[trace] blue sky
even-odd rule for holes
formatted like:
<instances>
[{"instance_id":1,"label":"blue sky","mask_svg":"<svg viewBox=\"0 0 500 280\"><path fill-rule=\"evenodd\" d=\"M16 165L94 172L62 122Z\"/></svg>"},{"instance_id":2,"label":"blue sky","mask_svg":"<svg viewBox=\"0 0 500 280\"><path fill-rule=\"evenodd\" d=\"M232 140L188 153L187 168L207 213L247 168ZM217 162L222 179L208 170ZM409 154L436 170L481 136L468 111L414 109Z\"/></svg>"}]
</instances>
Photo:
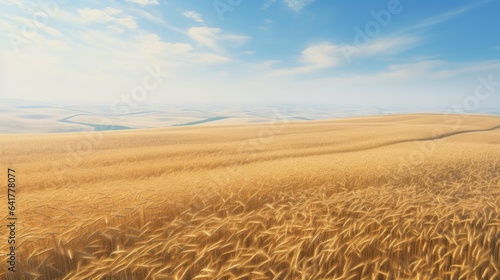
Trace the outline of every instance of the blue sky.
<instances>
[{"instance_id":1,"label":"blue sky","mask_svg":"<svg viewBox=\"0 0 500 280\"><path fill-rule=\"evenodd\" d=\"M491 82L481 87L491 91L487 98L481 98L481 107L500 107L500 88L494 83L500 80L500 1L405 0L357 1L307 0L217 0L213 1L171 0L80 1L59 0L33 1L5 0L0 3L0 20L2 61L0 97L53 101L110 103L118 97L129 94L151 70L169 74L158 80L158 86L150 90L144 102L169 104L199 102L222 103L263 103L267 102L387 106L448 107L470 101L484 80Z\"/></svg>"}]
</instances>

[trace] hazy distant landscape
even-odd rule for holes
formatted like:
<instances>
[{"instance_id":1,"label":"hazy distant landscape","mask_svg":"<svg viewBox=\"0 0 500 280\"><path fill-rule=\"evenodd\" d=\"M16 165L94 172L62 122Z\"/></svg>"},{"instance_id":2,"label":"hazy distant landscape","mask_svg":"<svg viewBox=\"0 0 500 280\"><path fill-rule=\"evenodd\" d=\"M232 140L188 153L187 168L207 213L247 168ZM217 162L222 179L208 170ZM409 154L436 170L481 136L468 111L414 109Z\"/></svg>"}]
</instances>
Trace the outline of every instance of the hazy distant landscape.
<instances>
[{"instance_id":1,"label":"hazy distant landscape","mask_svg":"<svg viewBox=\"0 0 500 280\"><path fill-rule=\"evenodd\" d=\"M228 105L146 105L125 114L115 113L111 106L97 105L67 105L23 100L5 99L0 103L0 133L54 133L94 131L140 129L149 128L158 128L174 126L196 126L205 125L267 123L274 120L286 119L290 121L308 121L361 116L417 113L422 112L433 113L446 112L446 108L425 109L398 107L370 107L362 106L275 104L249 105L240 106ZM469 113L488 115L500 115L500 109L481 109Z\"/></svg>"}]
</instances>

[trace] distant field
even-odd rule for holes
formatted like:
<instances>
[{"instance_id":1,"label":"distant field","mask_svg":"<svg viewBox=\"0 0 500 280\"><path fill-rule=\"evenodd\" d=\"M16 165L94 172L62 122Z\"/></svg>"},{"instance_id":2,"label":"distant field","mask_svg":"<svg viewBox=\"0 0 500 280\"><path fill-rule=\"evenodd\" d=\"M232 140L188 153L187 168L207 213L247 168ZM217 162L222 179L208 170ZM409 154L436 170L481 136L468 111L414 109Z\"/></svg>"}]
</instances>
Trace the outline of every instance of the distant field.
<instances>
[{"instance_id":1,"label":"distant field","mask_svg":"<svg viewBox=\"0 0 500 280\"><path fill-rule=\"evenodd\" d=\"M18 234L19 246L17 279L500 279L500 117L441 115L396 115L299 122L280 120L267 124L183 126L160 129L113 131L109 132L25 135L0 135L2 169L13 168L17 171ZM7 279L6 262L2 260L1 279ZM6 248L6 234L1 234L0 244ZM3 211L2 223L6 225L7 211Z\"/></svg>"},{"instance_id":2,"label":"distant field","mask_svg":"<svg viewBox=\"0 0 500 280\"><path fill-rule=\"evenodd\" d=\"M418 112L418 109L391 107L380 108L376 107L368 108L357 106L319 105L268 104L243 106L222 104L216 105L159 105L133 108L114 108L111 104L105 105L101 104L97 105L84 104L76 105L41 103L42 102L10 99L0 99L0 134L53 133L74 133L88 131L101 131L116 130L162 128L177 126L202 126L224 124L238 125L247 124L263 124L286 117L289 121L302 121L323 120L350 117L369 116ZM474 113L495 116L500 116L500 109L484 109Z\"/></svg>"}]
</instances>

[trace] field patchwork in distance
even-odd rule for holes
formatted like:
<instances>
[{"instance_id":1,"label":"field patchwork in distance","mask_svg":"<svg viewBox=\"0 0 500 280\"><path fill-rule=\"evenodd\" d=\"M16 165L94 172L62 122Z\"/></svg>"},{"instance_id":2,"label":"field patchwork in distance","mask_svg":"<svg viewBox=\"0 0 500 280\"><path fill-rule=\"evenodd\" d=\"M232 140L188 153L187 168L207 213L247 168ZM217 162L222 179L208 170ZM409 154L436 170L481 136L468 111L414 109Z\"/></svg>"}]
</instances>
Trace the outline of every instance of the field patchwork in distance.
<instances>
[{"instance_id":1,"label":"field patchwork in distance","mask_svg":"<svg viewBox=\"0 0 500 280\"><path fill-rule=\"evenodd\" d=\"M323 104L318 105L276 104L248 105L244 106L223 104L215 105L166 105L144 106L128 111L117 111L110 106L92 104L69 105L62 103L51 103L11 99L0 99L0 134L55 133L140 129L179 126L231 125L242 124L264 124L284 118L291 121L309 121L351 117L368 116L419 112L423 109L399 107L372 107L331 105ZM500 115L500 110L491 108L475 111L469 113L488 115ZM440 113L446 108L434 108Z\"/></svg>"},{"instance_id":2,"label":"field patchwork in distance","mask_svg":"<svg viewBox=\"0 0 500 280\"><path fill-rule=\"evenodd\" d=\"M337 119L305 122L280 120L272 123L187 126L152 129L81 133L0 135L3 157L18 176L18 263L16 279L500 279L500 117L417 114ZM3 260L0 278L8 279L6 264ZM6 224L7 214L3 214L2 223ZM3 234L0 243L8 244Z\"/></svg>"}]
</instances>

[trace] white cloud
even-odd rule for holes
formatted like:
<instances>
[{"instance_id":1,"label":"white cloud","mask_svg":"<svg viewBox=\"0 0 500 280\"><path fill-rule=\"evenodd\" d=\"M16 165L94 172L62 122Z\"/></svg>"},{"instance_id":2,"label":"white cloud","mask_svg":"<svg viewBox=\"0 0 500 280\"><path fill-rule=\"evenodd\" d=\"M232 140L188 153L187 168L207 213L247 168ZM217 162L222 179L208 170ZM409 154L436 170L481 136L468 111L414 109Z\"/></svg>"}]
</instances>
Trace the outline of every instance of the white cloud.
<instances>
[{"instance_id":1,"label":"white cloud","mask_svg":"<svg viewBox=\"0 0 500 280\"><path fill-rule=\"evenodd\" d=\"M280 81L284 80L288 87L275 92L286 92L285 98L292 98L292 96L305 101L309 100L344 103L349 104L377 106L417 106L425 108L432 106L445 106L451 108L458 102L462 102L464 97L473 94L478 82L478 77L487 77L492 73L494 82L498 80L500 65L500 60L465 63L459 63L437 60L424 60L410 63L394 64L381 71L371 72L361 74L347 73L340 75L333 75L327 78L299 79L291 79L287 77L282 78L270 76L272 80ZM481 105L492 106L498 98L492 96L492 99Z\"/></svg>"},{"instance_id":2,"label":"white cloud","mask_svg":"<svg viewBox=\"0 0 500 280\"><path fill-rule=\"evenodd\" d=\"M404 36L397 36L378 38L372 39L364 44L358 45L352 45L344 44L342 47L345 60L349 63L355 58L378 55L380 54L387 55L392 54L392 55L404 52L416 46L422 41L422 37L412 36Z\"/></svg>"},{"instance_id":3,"label":"white cloud","mask_svg":"<svg viewBox=\"0 0 500 280\"><path fill-rule=\"evenodd\" d=\"M19 31L18 30L18 28L10 23L4 20L0 19L0 30L1 30L6 34Z\"/></svg>"},{"instance_id":4,"label":"white cloud","mask_svg":"<svg viewBox=\"0 0 500 280\"><path fill-rule=\"evenodd\" d=\"M415 25L410 28L412 29L417 29L430 27L432 26L451 19L456 17L469 11L475 8L483 2L479 1L478 2L472 3L456 9L440 14L436 16L425 19L421 21Z\"/></svg>"},{"instance_id":5,"label":"white cloud","mask_svg":"<svg viewBox=\"0 0 500 280\"><path fill-rule=\"evenodd\" d=\"M274 22L271 19L267 18L265 19L264 19L262 23L258 28L261 30L267 30L269 26L270 25Z\"/></svg>"},{"instance_id":6,"label":"white cloud","mask_svg":"<svg viewBox=\"0 0 500 280\"><path fill-rule=\"evenodd\" d=\"M98 9L94 9L86 8L77 10L82 17L89 22L106 23L115 23L126 27L130 29L137 29L137 24L135 20L132 16L127 15L123 15L123 11L115 8L108 7L103 10Z\"/></svg>"},{"instance_id":7,"label":"white cloud","mask_svg":"<svg viewBox=\"0 0 500 280\"><path fill-rule=\"evenodd\" d=\"M276 60L270 59L272 60L266 60L256 66L263 68L269 68L281 62L280 60Z\"/></svg>"},{"instance_id":8,"label":"white cloud","mask_svg":"<svg viewBox=\"0 0 500 280\"><path fill-rule=\"evenodd\" d=\"M82 16L79 12L77 13L73 13L68 11L64 9L61 9L57 15L57 19L65 24L66 26L71 25L76 26L80 26L88 23L89 20L82 17Z\"/></svg>"},{"instance_id":9,"label":"white cloud","mask_svg":"<svg viewBox=\"0 0 500 280\"><path fill-rule=\"evenodd\" d=\"M275 75L291 75L308 73L327 68L338 66L343 62L343 50L341 46L336 45L329 43L321 43L309 47L302 51L299 61L302 65L298 67L281 69L277 70L272 73Z\"/></svg>"},{"instance_id":10,"label":"white cloud","mask_svg":"<svg viewBox=\"0 0 500 280\"><path fill-rule=\"evenodd\" d=\"M221 29L217 28L205 27L193 27L188 29L188 33L189 37L190 37L201 45L209 48L213 50L218 52L222 52L225 50L225 46L228 45L233 47L237 47L242 45L249 40L249 37L240 35L228 34L224 34Z\"/></svg>"},{"instance_id":11,"label":"white cloud","mask_svg":"<svg viewBox=\"0 0 500 280\"><path fill-rule=\"evenodd\" d=\"M398 37L389 37L376 39L358 47L351 45L337 45L330 43L315 44L303 50L299 59L298 59L302 66L280 69L273 71L273 75L292 75L308 73L328 68L338 67L346 63L350 63L353 58L358 57L366 57L387 54L395 54L403 52L415 46L422 39L414 36L402 36Z\"/></svg>"},{"instance_id":12,"label":"white cloud","mask_svg":"<svg viewBox=\"0 0 500 280\"><path fill-rule=\"evenodd\" d=\"M123 27L122 29L120 26L114 25L110 25L106 27L108 28L107 29L113 32L121 34L122 33L124 33Z\"/></svg>"},{"instance_id":13,"label":"white cloud","mask_svg":"<svg viewBox=\"0 0 500 280\"><path fill-rule=\"evenodd\" d=\"M126 27L130 29L135 29L137 28L137 24L135 20L132 16L126 16L121 18L120 18L116 20L117 23Z\"/></svg>"},{"instance_id":14,"label":"white cloud","mask_svg":"<svg viewBox=\"0 0 500 280\"><path fill-rule=\"evenodd\" d=\"M302 9L313 2L315 0L284 0L284 3L291 9L297 12L301 11Z\"/></svg>"},{"instance_id":15,"label":"white cloud","mask_svg":"<svg viewBox=\"0 0 500 280\"><path fill-rule=\"evenodd\" d=\"M149 34L141 37L141 42L143 51L150 53L154 55L159 55L167 53L174 53L178 54L185 53L192 51L193 47L189 44L185 43L173 43L163 42L160 37L156 34Z\"/></svg>"},{"instance_id":16,"label":"white cloud","mask_svg":"<svg viewBox=\"0 0 500 280\"><path fill-rule=\"evenodd\" d=\"M132 12L135 16L139 17L145 20L147 20L160 26L173 31L181 34L185 34L185 30L178 27L174 25L167 23L163 16L163 15L156 13L154 15L141 8L130 8L128 11Z\"/></svg>"},{"instance_id":17,"label":"white cloud","mask_svg":"<svg viewBox=\"0 0 500 280\"><path fill-rule=\"evenodd\" d=\"M375 73L348 75L350 76L328 78L324 80L333 81L340 84L353 85L363 83L387 83L392 82L405 83L406 81L415 80L420 81L425 80L429 82L443 80L451 80L462 77L476 78L478 73L491 73L500 69L500 60L494 60L470 63L456 63L440 60L425 60L415 62L389 65L385 70Z\"/></svg>"},{"instance_id":18,"label":"white cloud","mask_svg":"<svg viewBox=\"0 0 500 280\"><path fill-rule=\"evenodd\" d=\"M192 39L196 41L200 44L208 47L212 49L220 51L221 47L219 45L219 39L217 38L221 32L222 31L218 28L200 27L193 27L188 30L188 34Z\"/></svg>"},{"instance_id":19,"label":"white cloud","mask_svg":"<svg viewBox=\"0 0 500 280\"><path fill-rule=\"evenodd\" d=\"M183 16L192 20L198 23L204 23L204 21L201 15L198 13L194 11L184 11L182 14Z\"/></svg>"},{"instance_id":20,"label":"white cloud","mask_svg":"<svg viewBox=\"0 0 500 280\"><path fill-rule=\"evenodd\" d=\"M123 11L122 10L111 7L108 7L104 9L105 12L111 15L117 15L123 13Z\"/></svg>"},{"instance_id":21,"label":"white cloud","mask_svg":"<svg viewBox=\"0 0 500 280\"><path fill-rule=\"evenodd\" d=\"M217 64L226 63L232 61L227 57L216 54L196 51L191 44L185 43L175 43L165 42L156 34L151 33L140 37L140 53L145 57L152 61L160 59L161 60L167 60L171 63L179 62L179 67L187 65Z\"/></svg>"},{"instance_id":22,"label":"white cloud","mask_svg":"<svg viewBox=\"0 0 500 280\"><path fill-rule=\"evenodd\" d=\"M266 3L263 4L261 8L261 10L265 10L271 7L277 0L267 0Z\"/></svg>"},{"instance_id":23,"label":"white cloud","mask_svg":"<svg viewBox=\"0 0 500 280\"><path fill-rule=\"evenodd\" d=\"M463 75L470 75L474 73L494 73L499 71L500 67L500 60L488 60L490 61L485 61L470 63L448 63L444 64L443 63L444 67L440 69L436 69L435 73L431 73L432 77L443 79Z\"/></svg>"},{"instance_id":24,"label":"white cloud","mask_svg":"<svg viewBox=\"0 0 500 280\"><path fill-rule=\"evenodd\" d=\"M374 81L379 80L400 79L398 80L411 79L430 75L431 76L440 68L441 68L446 64L442 61L436 60L426 60L417 62L400 64L389 65L386 71L380 72L379 73L356 76L353 78L359 78L361 77L366 80L372 80Z\"/></svg>"},{"instance_id":25,"label":"white cloud","mask_svg":"<svg viewBox=\"0 0 500 280\"><path fill-rule=\"evenodd\" d=\"M361 46L359 49L360 55L365 56L380 54L395 54L400 53L414 47L421 41L421 37L411 36L394 36L392 37L388 37L375 39L369 43Z\"/></svg>"},{"instance_id":26,"label":"white cloud","mask_svg":"<svg viewBox=\"0 0 500 280\"><path fill-rule=\"evenodd\" d=\"M57 51L66 50L68 49L68 45L66 42L58 40L47 40L46 43L47 47L53 50L59 50Z\"/></svg>"},{"instance_id":27,"label":"white cloud","mask_svg":"<svg viewBox=\"0 0 500 280\"><path fill-rule=\"evenodd\" d=\"M30 99L38 99L40 90L49 93L43 97L49 100L64 100L69 92L84 99L91 100L111 101L122 92L128 91L138 82L140 83L146 66L159 67L163 70L174 73L172 78L166 84L184 86L192 84L192 73L211 73L210 66L216 64L228 63L232 60L227 56L206 51L196 50L190 43L175 41L167 41L156 34L142 30L129 36L120 36L116 34L127 28L111 22L104 31L100 28L92 28L76 29L71 31L76 40L64 42L40 36L36 36L30 43L24 47L22 53L17 53L12 50L5 49L5 66L8 70L5 76L6 83L2 85L9 96ZM0 25L10 29L4 22L0 20ZM22 83L27 78L31 83Z\"/></svg>"},{"instance_id":28,"label":"white cloud","mask_svg":"<svg viewBox=\"0 0 500 280\"><path fill-rule=\"evenodd\" d=\"M340 64L339 54L341 53L340 47L329 43L320 44L314 45L305 49L302 54L301 62L307 65L314 66L314 68L323 68L335 66Z\"/></svg>"},{"instance_id":29,"label":"white cloud","mask_svg":"<svg viewBox=\"0 0 500 280\"><path fill-rule=\"evenodd\" d=\"M197 63L208 64L221 64L230 62L231 60L230 58L216 54L210 53L200 53L192 56L193 60Z\"/></svg>"},{"instance_id":30,"label":"white cloud","mask_svg":"<svg viewBox=\"0 0 500 280\"><path fill-rule=\"evenodd\" d=\"M27 11L31 11L34 9L29 5L31 4L30 1L20 0L4 0L5 3L8 4L15 6L20 9L23 10Z\"/></svg>"},{"instance_id":31,"label":"white cloud","mask_svg":"<svg viewBox=\"0 0 500 280\"><path fill-rule=\"evenodd\" d=\"M46 25L39 21L36 21L31 18L24 17L22 16L17 16L17 15L12 17L6 16L8 17L14 22L20 23L19 24L19 26L33 26L34 30L32 32L40 34L42 30L43 32L52 36L56 37L61 35L61 32L59 30L47 25ZM19 27L14 27L17 31L14 33L22 34L23 31L21 29L17 30L18 28ZM5 23L5 28L9 27L12 29L10 25L6 22ZM38 12L33 15L39 15L40 13Z\"/></svg>"},{"instance_id":32,"label":"white cloud","mask_svg":"<svg viewBox=\"0 0 500 280\"><path fill-rule=\"evenodd\" d=\"M137 4L142 6L153 5L157 5L160 3L156 0L126 0L127 2Z\"/></svg>"},{"instance_id":33,"label":"white cloud","mask_svg":"<svg viewBox=\"0 0 500 280\"><path fill-rule=\"evenodd\" d=\"M117 19L104 10L85 8L83 9L78 10L79 14L85 19L89 21L93 21L101 23L114 21Z\"/></svg>"}]
</instances>

